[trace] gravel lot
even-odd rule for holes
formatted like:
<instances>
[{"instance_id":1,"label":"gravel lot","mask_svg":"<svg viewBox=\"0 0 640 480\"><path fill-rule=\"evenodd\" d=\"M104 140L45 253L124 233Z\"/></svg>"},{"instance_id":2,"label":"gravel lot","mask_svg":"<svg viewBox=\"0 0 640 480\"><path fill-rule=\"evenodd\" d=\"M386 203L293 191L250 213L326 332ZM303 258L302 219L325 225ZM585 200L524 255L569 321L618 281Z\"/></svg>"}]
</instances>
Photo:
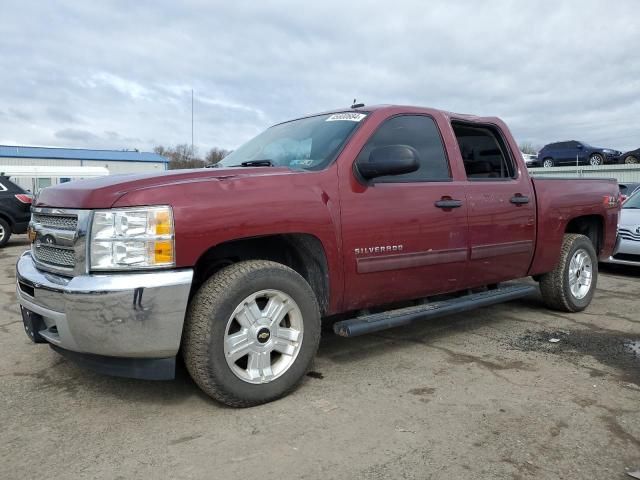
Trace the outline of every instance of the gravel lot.
<instances>
[{"instance_id":1,"label":"gravel lot","mask_svg":"<svg viewBox=\"0 0 640 480\"><path fill-rule=\"evenodd\" d=\"M32 345L24 334L14 295L14 266L17 255L28 247L25 236L16 236L0 254L0 299L4 313L0 320L0 479L58 478L144 478L379 479L386 478L447 479L506 478L624 479L627 470L640 468L640 347L640 291L640 270L609 268L601 272L597 296L588 311L570 315L545 310L538 295L510 303L355 339L342 339L326 331L313 372L291 396L271 404L241 411L223 407L202 394L182 369L174 382L149 382L105 377L74 366L44 345Z\"/></svg>"}]
</instances>

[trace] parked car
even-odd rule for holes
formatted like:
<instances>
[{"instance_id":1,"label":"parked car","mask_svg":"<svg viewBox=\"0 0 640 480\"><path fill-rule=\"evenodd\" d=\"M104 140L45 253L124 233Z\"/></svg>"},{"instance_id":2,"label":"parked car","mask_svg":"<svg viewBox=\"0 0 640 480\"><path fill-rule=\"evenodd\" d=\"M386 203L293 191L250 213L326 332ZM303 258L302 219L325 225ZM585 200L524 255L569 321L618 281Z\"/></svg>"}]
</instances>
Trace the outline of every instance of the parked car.
<instances>
[{"instance_id":1,"label":"parked car","mask_svg":"<svg viewBox=\"0 0 640 480\"><path fill-rule=\"evenodd\" d=\"M31 215L30 211L32 198L26 191L11 181L8 176L0 175L0 247L5 246L12 234L24 234L27 230L28 225Z\"/></svg>"},{"instance_id":2,"label":"parked car","mask_svg":"<svg viewBox=\"0 0 640 480\"><path fill-rule=\"evenodd\" d=\"M433 109L401 106L359 107L299 118L271 127L223 159L218 167L98 178L45 188L35 202L30 230L33 245L17 261L17 292L26 332L33 341L48 343L57 351L87 366L109 374L158 379L173 378L177 353L181 351L190 375L208 395L228 405L246 407L270 401L289 393L303 378L318 349L322 318L332 323L336 334L351 337L521 297L537 291L536 285L501 283L531 275L539 282L543 300L551 308L569 312L581 311L591 303L598 278L598 258L609 258L615 244L619 207L617 182L607 179L531 179L506 124L497 118L460 115Z\"/></svg>"},{"instance_id":3,"label":"parked car","mask_svg":"<svg viewBox=\"0 0 640 480\"><path fill-rule=\"evenodd\" d=\"M609 263L640 266L640 190L636 190L624 203L621 210L618 228L618 232L619 242L616 250L613 255L604 261Z\"/></svg>"},{"instance_id":4,"label":"parked car","mask_svg":"<svg viewBox=\"0 0 640 480\"><path fill-rule=\"evenodd\" d=\"M621 163L628 164L636 164L640 163L640 148L621 154L620 159Z\"/></svg>"},{"instance_id":5,"label":"parked car","mask_svg":"<svg viewBox=\"0 0 640 480\"><path fill-rule=\"evenodd\" d=\"M538 158L544 168L565 165L590 165L595 166L610 163L618 163L621 153L620 151L611 149L591 146L587 142L571 141L567 141L551 143L543 147L538 153Z\"/></svg>"},{"instance_id":6,"label":"parked car","mask_svg":"<svg viewBox=\"0 0 640 480\"><path fill-rule=\"evenodd\" d=\"M636 190L640 189L640 183L635 183L618 183L620 194L621 195L620 200L622 202L626 201L626 199L632 195Z\"/></svg>"},{"instance_id":7,"label":"parked car","mask_svg":"<svg viewBox=\"0 0 640 480\"><path fill-rule=\"evenodd\" d=\"M540 166L537 155L535 154L529 154L522 152L521 153L521 154L524 160L525 164L527 168L532 168Z\"/></svg>"}]
</instances>

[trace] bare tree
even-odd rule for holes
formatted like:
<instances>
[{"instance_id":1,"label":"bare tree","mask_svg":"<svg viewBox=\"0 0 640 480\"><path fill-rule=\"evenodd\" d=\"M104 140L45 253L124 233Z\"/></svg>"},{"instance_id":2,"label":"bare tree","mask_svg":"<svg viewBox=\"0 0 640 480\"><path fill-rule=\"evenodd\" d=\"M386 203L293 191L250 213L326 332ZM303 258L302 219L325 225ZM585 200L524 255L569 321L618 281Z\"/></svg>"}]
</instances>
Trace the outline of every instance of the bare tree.
<instances>
[{"instance_id":1,"label":"bare tree","mask_svg":"<svg viewBox=\"0 0 640 480\"><path fill-rule=\"evenodd\" d=\"M227 150L216 147L214 147L205 155L205 160L208 165L212 165L216 164L229 154L231 152Z\"/></svg>"},{"instance_id":2,"label":"bare tree","mask_svg":"<svg viewBox=\"0 0 640 480\"><path fill-rule=\"evenodd\" d=\"M180 144L173 147L156 146L153 151L169 159L169 169L201 168L206 165L205 161L197 156L197 151L187 144Z\"/></svg>"},{"instance_id":3,"label":"bare tree","mask_svg":"<svg viewBox=\"0 0 640 480\"><path fill-rule=\"evenodd\" d=\"M531 142L522 142L519 146L520 149L523 153L528 154L533 154L533 155L537 154L540 149L540 147L535 145Z\"/></svg>"}]
</instances>

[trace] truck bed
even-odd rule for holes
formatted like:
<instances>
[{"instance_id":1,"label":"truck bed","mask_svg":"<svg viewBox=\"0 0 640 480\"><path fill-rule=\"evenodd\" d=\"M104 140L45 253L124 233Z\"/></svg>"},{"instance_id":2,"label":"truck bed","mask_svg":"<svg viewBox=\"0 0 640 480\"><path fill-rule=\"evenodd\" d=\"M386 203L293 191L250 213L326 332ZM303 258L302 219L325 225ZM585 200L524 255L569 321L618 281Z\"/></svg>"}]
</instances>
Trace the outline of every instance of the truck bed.
<instances>
[{"instance_id":1,"label":"truck bed","mask_svg":"<svg viewBox=\"0 0 640 480\"><path fill-rule=\"evenodd\" d=\"M536 197L537 220L538 218L535 252L529 275L545 273L553 269L558 259L564 233L571 230L569 219L587 216L592 218L594 227L598 230L598 254L600 258L608 258L615 245L619 206L618 201L618 188L616 179L556 177L552 178L531 178ZM594 213L594 204L599 206ZM587 233L578 231L573 233Z\"/></svg>"}]
</instances>

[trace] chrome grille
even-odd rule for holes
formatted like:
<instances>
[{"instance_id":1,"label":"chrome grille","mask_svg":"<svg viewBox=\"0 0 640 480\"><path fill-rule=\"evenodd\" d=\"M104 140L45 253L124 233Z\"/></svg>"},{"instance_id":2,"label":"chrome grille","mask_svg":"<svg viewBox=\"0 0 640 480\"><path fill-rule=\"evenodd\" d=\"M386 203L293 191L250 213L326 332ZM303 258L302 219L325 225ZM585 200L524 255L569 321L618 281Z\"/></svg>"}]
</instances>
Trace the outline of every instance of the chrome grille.
<instances>
[{"instance_id":1,"label":"chrome grille","mask_svg":"<svg viewBox=\"0 0 640 480\"><path fill-rule=\"evenodd\" d=\"M38 261L60 267L69 268L73 268L75 265L75 254L73 250L66 249L42 244L35 244L33 250L34 256Z\"/></svg>"},{"instance_id":2,"label":"chrome grille","mask_svg":"<svg viewBox=\"0 0 640 480\"><path fill-rule=\"evenodd\" d=\"M90 211L33 207L30 226L34 233L34 238L31 248L31 253L39 269L72 276L84 272L85 262L85 242L86 228Z\"/></svg>"},{"instance_id":3,"label":"chrome grille","mask_svg":"<svg viewBox=\"0 0 640 480\"><path fill-rule=\"evenodd\" d=\"M34 223L37 223L45 227L63 230L68 230L72 231L76 230L78 222L77 216L73 215L66 216L58 215L49 215L34 213L33 218Z\"/></svg>"},{"instance_id":4,"label":"chrome grille","mask_svg":"<svg viewBox=\"0 0 640 480\"><path fill-rule=\"evenodd\" d=\"M622 238L629 240L636 241L640 241L640 233L636 233L635 230L630 229L622 227L619 227L618 231L618 235Z\"/></svg>"}]
</instances>

